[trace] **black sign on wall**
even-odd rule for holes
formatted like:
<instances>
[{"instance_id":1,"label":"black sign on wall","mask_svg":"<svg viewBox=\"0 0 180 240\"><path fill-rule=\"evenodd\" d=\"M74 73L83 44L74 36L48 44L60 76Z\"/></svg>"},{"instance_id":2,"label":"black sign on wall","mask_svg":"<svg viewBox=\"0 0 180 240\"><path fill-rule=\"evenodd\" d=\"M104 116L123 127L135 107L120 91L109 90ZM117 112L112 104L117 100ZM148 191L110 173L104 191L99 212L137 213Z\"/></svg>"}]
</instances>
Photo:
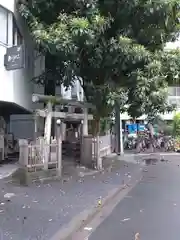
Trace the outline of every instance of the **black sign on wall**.
<instances>
[{"instance_id":1,"label":"black sign on wall","mask_svg":"<svg viewBox=\"0 0 180 240\"><path fill-rule=\"evenodd\" d=\"M7 49L6 55L4 57L4 65L7 71L8 70L13 70L20 69L25 67L25 49L23 45L18 45L20 46L15 46L8 48Z\"/></svg>"}]
</instances>

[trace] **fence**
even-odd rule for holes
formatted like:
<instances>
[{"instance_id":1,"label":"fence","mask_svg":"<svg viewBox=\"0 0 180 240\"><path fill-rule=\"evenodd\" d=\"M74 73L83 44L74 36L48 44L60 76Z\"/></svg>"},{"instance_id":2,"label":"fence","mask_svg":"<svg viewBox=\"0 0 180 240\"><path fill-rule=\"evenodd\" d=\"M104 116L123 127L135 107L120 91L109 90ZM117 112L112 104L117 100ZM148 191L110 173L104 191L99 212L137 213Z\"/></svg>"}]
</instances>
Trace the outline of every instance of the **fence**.
<instances>
[{"instance_id":1,"label":"fence","mask_svg":"<svg viewBox=\"0 0 180 240\"><path fill-rule=\"evenodd\" d=\"M102 161L103 157L107 156L107 155L111 154L112 150L112 143L111 136L112 135L108 134L103 136L98 136L94 138L91 136L87 136L83 138L83 143L81 151L82 153L81 152L82 157L81 158L81 162L85 165L94 167L100 169L102 168Z\"/></svg>"},{"instance_id":2,"label":"fence","mask_svg":"<svg viewBox=\"0 0 180 240\"><path fill-rule=\"evenodd\" d=\"M27 167L30 169L34 169L35 171L39 168L44 168L44 167L46 160L45 160L49 150L50 148L50 154L48 157L48 168L57 168L58 160L57 162L58 156L58 145L56 144L52 144L46 145L44 144L43 150L41 145L29 145L28 148L28 163Z\"/></svg>"},{"instance_id":3,"label":"fence","mask_svg":"<svg viewBox=\"0 0 180 240\"><path fill-rule=\"evenodd\" d=\"M36 171L40 169L48 170L50 168L58 168L59 171L61 171L62 161L62 153L64 153L64 147L62 147L62 143L58 143L55 141L51 141L51 144L48 145L44 143L44 139L39 138L35 143L28 143L28 141L22 138L19 142L20 151L19 154L19 163L23 166L27 168L32 171ZM91 136L84 137L82 141L82 145L78 142L71 146L73 152L74 158L80 159L81 163L85 165L90 167L94 167L100 169L102 168L102 158L112 153L112 139L110 133L104 136L97 136L95 139ZM66 148L66 152L68 151Z\"/></svg>"},{"instance_id":4,"label":"fence","mask_svg":"<svg viewBox=\"0 0 180 240\"><path fill-rule=\"evenodd\" d=\"M25 167L30 171L36 171L40 169L44 169L47 170L50 168L58 168L61 161L61 144L57 144L57 142L53 142L50 144L45 144L43 140L39 139L36 144L32 142L29 144L27 140L21 139L19 143L20 148L19 157L19 162L21 166Z\"/></svg>"}]
</instances>

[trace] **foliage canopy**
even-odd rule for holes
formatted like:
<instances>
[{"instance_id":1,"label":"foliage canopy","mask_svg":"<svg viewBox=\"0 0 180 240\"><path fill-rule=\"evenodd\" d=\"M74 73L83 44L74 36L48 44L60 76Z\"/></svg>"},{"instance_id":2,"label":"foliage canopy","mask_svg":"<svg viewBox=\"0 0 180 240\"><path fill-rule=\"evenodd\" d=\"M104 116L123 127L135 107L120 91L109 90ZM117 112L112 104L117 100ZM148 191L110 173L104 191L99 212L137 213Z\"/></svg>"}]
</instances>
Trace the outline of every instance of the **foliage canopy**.
<instances>
[{"instance_id":1,"label":"foliage canopy","mask_svg":"<svg viewBox=\"0 0 180 240\"><path fill-rule=\"evenodd\" d=\"M179 75L180 65L179 61L180 51L163 51L166 42L173 41L177 38L180 28L179 20L180 14L180 0L133 0L129 1L125 0L53 0L49 1L45 0L39 0L23 1L21 0L18 5L20 13L26 20L37 45L37 49L44 54L51 64L46 65L45 72L36 79L38 83L45 84L45 80L57 85L62 83L66 86L71 85L75 78L79 78L82 84L87 100L95 104L97 108L97 113L102 116L106 116L112 112L112 108L114 101L118 101L122 111L126 109L132 117L137 117L143 114L155 114L166 111L171 109L166 100L167 96L167 85L174 82L174 75L179 81Z\"/></svg>"}]
</instances>

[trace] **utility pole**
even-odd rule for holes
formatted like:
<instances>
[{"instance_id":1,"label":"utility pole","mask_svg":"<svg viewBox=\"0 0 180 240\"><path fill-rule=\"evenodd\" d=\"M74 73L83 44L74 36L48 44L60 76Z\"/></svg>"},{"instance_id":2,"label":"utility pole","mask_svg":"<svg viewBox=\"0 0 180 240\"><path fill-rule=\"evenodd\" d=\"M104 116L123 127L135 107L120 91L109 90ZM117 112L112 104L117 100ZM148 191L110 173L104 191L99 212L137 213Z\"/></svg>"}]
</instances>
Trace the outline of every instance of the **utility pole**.
<instances>
[{"instance_id":1,"label":"utility pole","mask_svg":"<svg viewBox=\"0 0 180 240\"><path fill-rule=\"evenodd\" d=\"M115 114L116 130L116 151L117 155L121 155L124 154L123 139L122 124L120 109L120 107L118 103L116 101L115 106Z\"/></svg>"}]
</instances>

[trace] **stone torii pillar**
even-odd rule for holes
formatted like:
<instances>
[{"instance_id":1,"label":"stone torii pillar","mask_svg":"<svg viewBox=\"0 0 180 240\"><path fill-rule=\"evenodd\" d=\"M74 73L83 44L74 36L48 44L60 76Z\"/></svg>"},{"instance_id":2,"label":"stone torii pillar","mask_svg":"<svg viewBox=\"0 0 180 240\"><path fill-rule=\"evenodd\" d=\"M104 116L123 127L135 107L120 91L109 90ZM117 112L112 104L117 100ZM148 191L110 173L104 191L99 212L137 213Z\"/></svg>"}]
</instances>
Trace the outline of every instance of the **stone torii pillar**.
<instances>
[{"instance_id":1,"label":"stone torii pillar","mask_svg":"<svg viewBox=\"0 0 180 240\"><path fill-rule=\"evenodd\" d=\"M84 108L84 112L83 110L84 114L84 118L82 123L83 127L82 134L84 136L88 136L88 108Z\"/></svg>"}]
</instances>

